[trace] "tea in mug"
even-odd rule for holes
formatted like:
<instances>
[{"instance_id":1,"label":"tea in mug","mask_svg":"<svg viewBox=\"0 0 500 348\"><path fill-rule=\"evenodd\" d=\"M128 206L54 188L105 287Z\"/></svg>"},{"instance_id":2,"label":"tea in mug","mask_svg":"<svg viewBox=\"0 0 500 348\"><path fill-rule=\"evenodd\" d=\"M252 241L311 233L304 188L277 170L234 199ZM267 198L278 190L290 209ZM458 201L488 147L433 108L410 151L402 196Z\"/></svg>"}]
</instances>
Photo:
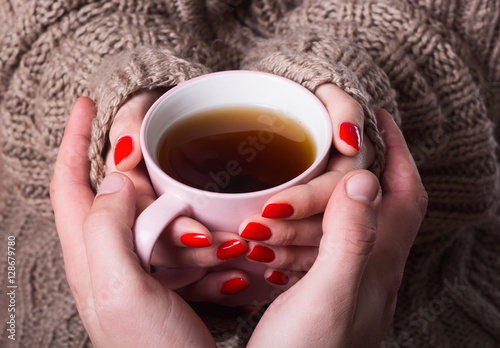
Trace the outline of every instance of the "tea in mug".
<instances>
[{"instance_id":1,"label":"tea in mug","mask_svg":"<svg viewBox=\"0 0 500 348\"><path fill-rule=\"evenodd\" d=\"M284 183L298 176L314 163L316 152L314 142L310 133L296 121L291 119L275 110L258 107L229 107L205 111L185 117L168 128L161 140L158 153L158 163L162 170L176 180L189 186L207 191L226 193L243 193L264 190Z\"/></svg>"}]
</instances>

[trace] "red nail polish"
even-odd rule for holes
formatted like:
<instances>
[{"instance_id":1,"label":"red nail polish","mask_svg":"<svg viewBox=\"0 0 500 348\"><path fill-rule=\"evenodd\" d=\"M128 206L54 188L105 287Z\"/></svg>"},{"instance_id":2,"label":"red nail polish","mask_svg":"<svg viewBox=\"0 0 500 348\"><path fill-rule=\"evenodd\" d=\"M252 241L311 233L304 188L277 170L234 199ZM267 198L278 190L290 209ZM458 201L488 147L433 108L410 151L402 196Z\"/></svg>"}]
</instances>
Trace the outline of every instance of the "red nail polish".
<instances>
[{"instance_id":1,"label":"red nail polish","mask_svg":"<svg viewBox=\"0 0 500 348\"><path fill-rule=\"evenodd\" d=\"M262 217L269 218L285 218L289 217L294 213L294 209L293 208L290 204L282 203L271 203L266 206L262 214Z\"/></svg>"},{"instance_id":2,"label":"red nail polish","mask_svg":"<svg viewBox=\"0 0 500 348\"><path fill-rule=\"evenodd\" d=\"M237 293L242 291L248 288L249 284L245 282L242 278L234 278L229 280L224 283L223 284L221 288L221 292L226 295L229 295Z\"/></svg>"},{"instance_id":3,"label":"red nail polish","mask_svg":"<svg viewBox=\"0 0 500 348\"><path fill-rule=\"evenodd\" d=\"M241 233L240 236L243 238L251 240L262 241L268 240L272 235L270 228L260 223L252 222L251 222L247 224L247 225Z\"/></svg>"},{"instance_id":4,"label":"red nail polish","mask_svg":"<svg viewBox=\"0 0 500 348\"><path fill-rule=\"evenodd\" d=\"M289 279L287 275L279 271L273 271L270 276L265 279L271 283L278 285L286 285L289 281Z\"/></svg>"},{"instance_id":5,"label":"red nail polish","mask_svg":"<svg viewBox=\"0 0 500 348\"><path fill-rule=\"evenodd\" d=\"M261 307L250 305L246 305L242 306L239 306L240 309L245 312L252 315L258 316L262 316L263 314Z\"/></svg>"},{"instance_id":6,"label":"red nail polish","mask_svg":"<svg viewBox=\"0 0 500 348\"><path fill-rule=\"evenodd\" d=\"M359 151L361 146L361 142L360 133L357 126L356 126L351 123L347 122L343 122L342 124L341 122L339 129L339 133L340 139L357 150Z\"/></svg>"},{"instance_id":7,"label":"red nail polish","mask_svg":"<svg viewBox=\"0 0 500 348\"><path fill-rule=\"evenodd\" d=\"M210 240L203 234L199 233L186 233L180 237L181 242L185 245L191 247L197 248L201 248L211 246Z\"/></svg>"},{"instance_id":8,"label":"red nail polish","mask_svg":"<svg viewBox=\"0 0 500 348\"><path fill-rule=\"evenodd\" d=\"M133 138L130 136L122 136L117 142L115 146L114 155L114 161L115 165L117 165L125 160L132 152L134 148L133 142Z\"/></svg>"},{"instance_id":9,"label":"red nail polish","mask_svg":"<svg viewBox=\"0 0 500 348\"><path fill-rule=\"evenodd\" d=\"M256 245L247 256L249 259L260 262L270 262L274 260L275 258L275 254L273 250L267 247L260 245Z\"/></svg>"},{"instance_id":10,"label":"red nail polish","mask_svg":"<svg viewBox=\"0 0 500 348\"><path fill-rule=\"evenodd\" d=\"M238 240L234 239L236 240L232 240L225 242L218 247L217 252L217 257L221 260L225 260L235 258L246 253L247 249L247 248L243 243Z\"/></svg>"}]
</instances>

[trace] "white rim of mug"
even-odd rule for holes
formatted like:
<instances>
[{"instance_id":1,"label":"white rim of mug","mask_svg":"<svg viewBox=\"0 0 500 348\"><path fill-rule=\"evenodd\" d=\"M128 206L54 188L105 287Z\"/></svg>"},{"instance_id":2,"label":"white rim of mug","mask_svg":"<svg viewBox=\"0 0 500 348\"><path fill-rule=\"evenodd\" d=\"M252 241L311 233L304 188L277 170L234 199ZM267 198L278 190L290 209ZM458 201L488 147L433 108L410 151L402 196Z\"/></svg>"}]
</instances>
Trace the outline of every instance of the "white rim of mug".
<instances>
[{"instance_id":1,"label":"white rim of mug","mask_svg":"<svg viewBox=\"0 0 500 348\"><path fill-rule=\"evenodd\" d=\"M274 192L278 192L295 185L311 173L329 152L332 145L332 140L333 132L331 122L327 122L326 130L325 128L327 143L330 139L330 144L323 147L317 154L313 163L304 171L299 175L288 181L282 184L263 190L239 193L225 193L209 191L204 190L187 185L176 180L164 172L158 165L149 152L149 150L143 151L144 160L153 163L152 170L159 175L172 184L181 188L185 191L190 191L198 194L202 194L209 198L212 197L219 197L223 196L229 199L238 199L264 195ZM157 107L170 95L187 84L195 83L199 80L204 80L211 77L219 75L237 74L244 75L248 74L255 75L261 75L269 78L278 80L293 85L295 88L302 89L317 99L317 103L327 119L330 119L327 109L323 104L312 92L301 85L289 79L276 75L257 71L241 70L232 70L210 73L187 80L170 89L161 96L149 109L141 125L140 138L141 149L148 149L144 137L150 118ZM151 167L147 169L150 171Z\"/></svg>"}]
</instances>

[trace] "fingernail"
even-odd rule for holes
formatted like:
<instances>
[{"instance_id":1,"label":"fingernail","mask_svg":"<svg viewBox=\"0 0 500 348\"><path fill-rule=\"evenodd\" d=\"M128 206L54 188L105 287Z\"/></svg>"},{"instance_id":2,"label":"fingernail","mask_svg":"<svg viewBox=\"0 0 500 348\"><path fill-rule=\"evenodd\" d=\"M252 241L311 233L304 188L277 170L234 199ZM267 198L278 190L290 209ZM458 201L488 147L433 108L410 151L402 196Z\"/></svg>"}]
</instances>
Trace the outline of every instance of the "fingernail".
<instances>
[{"instance_id":1,"label":"fingernail","mask_svg":"<svg viewBox=\"0 0 500 348\"><path fill-rule=\"evenodd\" d=\"M245 305L243 306L239 306L240 309L245 312L252 315L262 315L263 313L261 307L249 305Z\"/></svg>"},{"instance_id":2,"label":"fingernail","mask_svg":"<svg viewBox=\"0 0 500 348\"><path fill-rule=\"evenodd\" d=\"M267 247L260 245L256 245L247 256L249 259L260 262L270 262L274 260L275 258L275 254L273 250Z\"/></svg>"},{"instance_id":3,"label":"fingernail","mask_svg":"<svg viewBox=\"0 0 500 348\"><path fill-rule=\"evenodd\" d=\"M201 248L211 246L211 243L209 239L204 234L198 233L186 233L180 237L181 242L185 245L191 247L197 248Z\"/></svg>"},{"instance_id":4,"label":"fingernail","mask_svg":"<svg viewBox=\"0 0 500 348\"><path fill-rule=\"evenodd\" d=\"M274 284L279 285L284 285L288 284L289 280L288 276L285 274L279 271L273 271L270 276L266 278L267 281Z\"/></svg>"},{"instance_id":5,"label":"fingernail","mask_svg":"<svg viewBox=\"0 0 500 348\"><path fill-rule=\"evenodd\" d=\"M237 293L242 291L246 289L249 285L244 279L240 278L234 278L229 280L224 283L223 284L221 288L221 292L226 295L229 295Z\"/></svg>"},{"instance_id":6,"label":"fingernail","mask_svg":"<svg viewBox=\"0 0 500 348\"><path fill-rule=\"evenodd\" d=\"M241 233L240 236L243 238L251 240L262 241L268 240L272 235L270 228L260 223L255 222L251 222L247 224L247 225Z\"/></svg>"},{"instance_id":7,"label":"fingernail","mask_svg":"<svg viewBox=\"0 0 500 348\"><path fill-rule=\"evenodd\" d=\"M217 257L221 260L225 260L235 258L246 253L247 249L247 248L243 243L238 240L234 239L236 240L232 240L225 242L218 247L217 252Z\"/></svg>"},{"instance_id":8,"label":"fingernail","mask_svg":"<svg viewBox=\"0 0 500 348\"><path fill-rule=\"evenodd\" d=\"M342 124L341 122L339 129L339 133L340 139L357 150L359 151L361 146L361 140L360 133L358 127L351 123L347 122L343 122Z\"/></svg>"},{"instance_id":9,"label":"fingernail","mask_svg":"<svg viewBox=\"0 0 500 348\"><path fill-rule=\"evenodd\" d=\"M97 196L99 196L103 194L107 194L114 193L118 191L124 186L125 182L125 178L121 175L117 173L111 173L104 178L100 186L99 192L98 192Z\"/></svg>"},{"instance_id":10,"label":"fingernail","mask_svg":"<svg viewBox=\"0 0 500 348\"><path fill-rule=\"evenodd\" d=\"M114 161L115 165L117 165L125 160L132 152L134 148L133 142L133 138L131 136L125 135L127 136L120 137L115 146L114 155Z\"/></svg>"},{"instance_id":11,"label":"fingernail","mask_svg":"<svg viewBox=\"0 0 500 348\"><path fill-rule=\"evenodd\" d=\"M262 214L262 217L269 218L285 218L289 217L294 213L294 209L290 204L284 203L271 203L266 206Z\"/></svg>"},{"instance_id":12,"label":"fingernail","mask_svg":"<svg viewBox=\"0 0 500 348\"><path fill-rule=\"evenodd\" d=\"M375 176L367 173L363 172L356 174L349 178L346 184L346 191L349 197L360 201L364 201L369 203L373 202L376 198L379 192L380 188L378 181Z\"/></svg>"}]
</instances>

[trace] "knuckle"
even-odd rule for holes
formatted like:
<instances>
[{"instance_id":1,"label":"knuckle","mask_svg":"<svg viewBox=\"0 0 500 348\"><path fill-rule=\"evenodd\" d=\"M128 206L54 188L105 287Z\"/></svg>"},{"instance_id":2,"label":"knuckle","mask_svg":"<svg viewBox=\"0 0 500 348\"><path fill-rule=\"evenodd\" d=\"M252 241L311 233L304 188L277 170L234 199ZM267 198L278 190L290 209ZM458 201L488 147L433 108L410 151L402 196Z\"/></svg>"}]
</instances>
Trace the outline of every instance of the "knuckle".
<instances>
[{"instance_id":1,"label":"knuckle","mask_svg":"<svg viewBox=\"0 0 500 348\"><path fill-rule=\"evenodd\" d=\"M290 270L297 266L298 262L298 260L295 254L293 253L289 253L281 251L278 253L276 253L276 258L273 262L269 264L269 266L280 269L286 270Z\"/></svg>"},{"instance_id":2,"label":"knuckle","mask_svg":"<svg viewBox=\"0 0 500 348\"><path fill-rule=\"evenodd\" d=\"M303 209L304 209L303 217L311 216L324 211L329 193L334 191L324 185L319 185L308 183L303 185L303 192L301 196L302 201L306 202ZM330 183L328 178L333 175L329 173L331 172L325 174L321 183L322 184Z\"/></svg>"},{"instance_id":3,"label":"knuckle","mask_svg":"<svg viewBox=\"0 0 500 348\"><path fill-rule=\"evenodd\" d=\"M348 227L344 228L344 240L345 242L343 246L344 251L352 254L359 255L369 255L373 249L377 238L376 228L370 225L357 223Z\"/></svg>"},{"instance_id":4,"label":"knuckle","mask_svg":"<svg viewBox=\"0 0 500 348\"><path fill-rule=\"evenodd\" d=\"M215 257L215 253L211 252L208 256L207 254L207 250L201 249L193 249L189 251L190 257L190 262L188 262L190 265L203 268L206 267L212 267L217 265L221 263L222 262Z\"/></svg>"},{"instance_id":5,"label":"knuckle","mask_svg":"<svg viewBox=\"0 0 500 348\"><path fill-rule=\"evenodd\" d=\"M51 205L55 211L57 207L56 204L57 200L56 198L59 193L59 191L57 187L57 182L55 177L53 176L50 182L49 187L49 194Z\"/></svg>"},{"instance_id":6,"label":"knuckle","mask_svg":"<svg viewBox=\"0 0 500 348\"><path fill-rule=\"evenodd\" d=\"M77 275L72 272L71 271L70 267L66 266L65 265L66 271L66 276L67 282L76 302L79 302L80 298L78 288L77 282L77 278L81 276L82 275Z\"/></svg>"},{"instance_id":7,"label":"knuckle","mask_svg":"<svg viewBox=\"0 0 500 348\"><path fill-rule=\"evenodd\" d=\"M295 228L294 224L285 224L287 225L275 232L273 230L273 234L276 236L274 240L274 245L288 245L293 243L297 238L297 231Z\"/></svg>"},{"instance_id":8,"label":"knuckle","mask_svg":"<svg viewBox=\"0 0 500 348\"><path fill-rule=\"evenodd\" d=\"M419 184L419 188L417 196L417 205L420 215L420 219L422 220L426 214L429 200L428 194L425 188L422 183L421 181Z\"/></svg>"},{"instance_id":9,"label":"knuckle","mask_svg":"<svg viewBox=\"0 0 500 348\"><path fill-rule=\"evenodd\" d=\"M362 119L363 115L364 115L364 111L362 107L359 102L358 102L353 98L349 96L343 99L343 102L347 108L351 109L356 115Z\"/></svg>"},{"instance_id":10,"label":"knuckle","mask_svg":"<svg viewBox=\"0 0 500 348\"><path fill-rule=\"evenodd\" d=\"M314 248L311 252L304 256L301 262L301 268L299 269L295 269L295 271L309 271L313 265L316 261L319 254L319 250L318 248Z\"/></svg>"},{"instance_id":11,"label":"knuckle","mask_svg":"<svg viewBox=\"0 0 500 348\"><path fill-rule=\"evenodd\" d=\"M283 248L276 253L276 259L269 266L280 269L284 270L297 271L308 271L312 266L316 260L318 256L319 251L317 247L290 247L286 248Z\"/></svg>"},{"instance_id":12,"label":"knuckle","mask_svg":"<svg viewBox=\"0 0 500 348\"><path fill-rule=\"evenodd\" d=\"M91 210L87 217L84 221L83 226L83 233L91 231L98 229L101 230L107 230L112 227L114 227L114 223L110 222L109 213L107 212L105 207L104 207L98 211Z\"/></svg>"}]
</instances>

